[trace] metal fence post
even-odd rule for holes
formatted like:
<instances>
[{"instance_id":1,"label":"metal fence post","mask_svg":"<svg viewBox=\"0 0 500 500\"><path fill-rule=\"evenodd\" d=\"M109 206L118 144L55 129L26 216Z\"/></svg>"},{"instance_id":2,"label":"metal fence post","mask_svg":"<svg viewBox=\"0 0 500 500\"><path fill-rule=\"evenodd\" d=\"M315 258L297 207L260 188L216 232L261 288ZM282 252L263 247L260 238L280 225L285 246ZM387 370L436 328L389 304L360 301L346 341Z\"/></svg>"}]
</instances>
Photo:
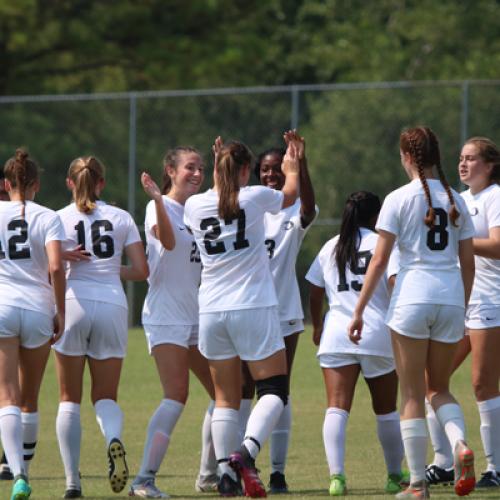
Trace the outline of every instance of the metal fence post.
<instances>
[{"instance_id":1,"label":"metal fence post","mask_svg":"<svg viewBox=\"0 0 500 500\"><path fill-rule=\"evenodd\" d=\"M299 98L300 96L299 92L299 88L294 84L291 89L291 130L297 129L299 122L299 110L300 102Z\"/></svg>"},{"instance_id":2,"label":"metal fence post","mask_svg":"<svg viewBox=\"0 0 500 500\"><path fill-rule=\"evenodd\" d=\"M468 137L468 132L469 110L469 96L470 82L465 80L462 84L462 103L461 126L461 143L459 147L461 148L463 144L464 144Z\"/></svg>"},{"instance_id":3,"label":"metal fence post","mask_svg":"<svg viewBox=\"0 0 500 500\"><path fill-rule=\"evenodd\" d=\"M127 207L129 212L135 220L136 182L136 150L137 114L136 105L137 97L133 92L129 99L129 149L128 182L128 203ZM135 290L133 281L127 281L126 287L127 291L128 308L128 318L129 326L132 326L134 322L134 300Z\"/></svg>"}]
</instances>

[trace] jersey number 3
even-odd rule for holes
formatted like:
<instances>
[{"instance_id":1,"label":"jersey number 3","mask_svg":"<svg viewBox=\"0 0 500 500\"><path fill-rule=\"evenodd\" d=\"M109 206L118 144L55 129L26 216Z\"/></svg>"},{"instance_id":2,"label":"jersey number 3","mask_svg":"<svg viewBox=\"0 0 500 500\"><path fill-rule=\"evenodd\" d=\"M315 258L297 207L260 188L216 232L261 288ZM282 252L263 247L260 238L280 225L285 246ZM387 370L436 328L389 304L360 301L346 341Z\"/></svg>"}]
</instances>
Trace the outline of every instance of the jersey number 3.
<instances>
[{"instance_id":1,"label":"jersey number 3","mask_svg":"<svg viewBox=\"0 0 500 500\"><path fill-rule=\"evenodd\" d=\"M91 225L91 229L92 247L94 255L99 258L111 258L114 254L114 239L108 234L102 234L105 232L110 232L113 230L113 226L111 222L107 220L96 220ZM78 243L84 251L86 248L85 227L82 220L77 223L74 228L77 231Z\"/></svg>"}]
</instances>

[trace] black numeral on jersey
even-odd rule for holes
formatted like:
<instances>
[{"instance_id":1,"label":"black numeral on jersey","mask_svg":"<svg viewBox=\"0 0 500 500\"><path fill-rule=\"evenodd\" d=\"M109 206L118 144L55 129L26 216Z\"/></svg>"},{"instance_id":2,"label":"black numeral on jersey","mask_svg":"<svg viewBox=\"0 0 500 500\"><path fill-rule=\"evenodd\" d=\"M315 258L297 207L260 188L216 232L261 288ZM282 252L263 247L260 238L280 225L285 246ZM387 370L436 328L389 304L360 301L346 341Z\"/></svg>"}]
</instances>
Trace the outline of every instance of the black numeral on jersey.
<instances>
[{"instance_id":1,"label":"black numeral on jersey","mask_svg":"<svg viewBox=\"0 0 500 500\"><path fill-rule=\"evenodd\" d=\"M435 222L433 228L428 231L427 238L427 244L428 248L434 251L443 250L447 247L448 243L449 235L446 229L448 225L448 216L445 210L441 208L434 208L435 215L436 217ZM436 224L436 219L438 221Z\"/></svg>"},{"instance_id":2,"label":"black numeral on jersey","mask_svg":"<svg viewBox=\"0 0 500 500\"><path fill-rule=\"evenodd\" d=\"M213 216L202 220L200 224L200 230L208 230L205 234L203 242L208 255L212 255L226 252L226 248L223 241L214 242L221 234L221 221ZM238 250L249 247L250 243L245 237L246 221L245 211L241 209L237 218L235 219L224 220L225 225L231 225L237 219L237 228L236 239L233 243L234 250Z\"/></svg>"},{"instance_id":3,"label":"black numeral on jersey","mask_svg":"<svg viewBox=\"0 0 500 500\"><path fill-rule=\"evenodd\" d=\"M356 266L351 271L356 275L361 276L366 274L372 255L373 254L369 251L356 252ZM337 288L338 292L349 291L349 285L346 279L346 273L339 273L339 283ZM362 284L357 280L353 280L349 283L352 289L359 292L362 288Z\"/></svg>"},{"instance_id":4,"label":"black numeral on jersey","mask_svg":"<svg viewBox=\"0 0 500 500\"><path fill-rule=\"evenodd\" d=\"M111 222L107 220L96 220L91 225L91 229L92 247L94 255L99 258L111 258L114 254L114 240L110 234L102 234L104 233L113 231L113 226ZM79 221L74 227L77 232L78 243L82 249L86 249L85 227L83 221Z\"/></svg>"},{"instance_id":5,"label":"black numeral on jersey","mask_svg":"<svg viewBox=\"0 0 500 500\"><path fill-rule=\"evenodd\" d=\"M195 242L193 240L192 244L192 248L190 254L190 262L194 262L198 263L201 262L199 251Z\"/></svg>"},{"instance_id":6,"label":"black numeral on jersey","mask_svg":"<svg viewBox=\"0 0 500 500\"><path fill-rule=\"evenodd\" d=\"M31 255L29 246L25 245L28 239L28 223L23 219L9 221L7 228L8 231L16 231L17 233L9 238L7 243L8 247L8 255L10 260L29 259ZM0 244L0 259L5 258L5 252ZM20 249L17 245L23 245Z\"/></svg>"},{"instance_id":7,"label":"black numeral on jersey","mask_svg":"<svg viewBox=\"0 0 500 500\"><path fill-rule=\"evenodd\" d=\"M265 244L267 248L269 259L272 259L274 255L275 245L276 247L276 242L272 239L266 239L265 242Z\"/></svg>"}]
</instances>

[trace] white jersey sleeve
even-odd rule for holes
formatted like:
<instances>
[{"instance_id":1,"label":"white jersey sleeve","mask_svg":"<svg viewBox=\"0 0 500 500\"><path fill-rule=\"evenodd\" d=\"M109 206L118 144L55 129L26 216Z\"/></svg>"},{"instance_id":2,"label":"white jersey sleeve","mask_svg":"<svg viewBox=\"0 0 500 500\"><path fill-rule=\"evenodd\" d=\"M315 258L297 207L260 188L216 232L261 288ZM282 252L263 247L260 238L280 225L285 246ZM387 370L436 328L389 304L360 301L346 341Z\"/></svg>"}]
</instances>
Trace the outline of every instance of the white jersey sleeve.
<instances>
[{"instance_id":1,"label":"white jersey sleeve","mask_svg":"<svg viewBox=\"0 0 500 500\"><path fill-rule=\"evenodd\" d=\"M147 246L147 253L150 272L148 280L149 287L145 300L142 313L142 322L146 325L198 325L198 295L201 273L201 259L193 236L187 229L183 220L185 207L167 196L163 196L163 201L175 235L175 248L170 251L166 250L153 233L153 228L157 223L156 210L154 201L149 202L146 209L145 227Z\"/></svg>"},{"instance_id":2,"label":"white jersey sleeve","mask_svg":"<svg viewBox=\"0 0 500 500\"><path fill-rule=\"evenodd\" d=\"M120 279L120 269L125 247L133 243L141 241L139 233L135 223L129 213L117 207L98 201L95 209L89 213L80 212L73 203L58 212L63 222L67 237L64 247L71 249L79 245L90 253L91 261L69 262L67 272L67 299L76 298L105 302L127 307L126 297Z\"/></svg>"},{"instance_id":3,"label":"white jersey sleeve","mask_svg":"<svg viewBox=\"0 0 500 500\"><path fill-rule=\"evenodd\" d=\"M0 304L13 306L35 311L51 316L54 314L54 304L53 291L48 279L49 273L46 246L50 241L64 241L65 237L64 229L60 219L55 212L28 200L25 206L24 217L21 218L22 202L1 201L0 206Z\"/></svg>"},{"instance_id":4,"label":"white jersey sleeve","mask_svg":"<svg viewBox=\"0 0 500 500\"><path fill-rule=\"evenodd\" d=\"M473 224L475 238L488 238L490 229L500 226L500 186L493 184L480 192L473 195L469 190L461 194L465 202ZM475 255L475 277L471 296L469 304L500 305L500 259L493 259Z\"/></svg>"},{"instance_id":5,"label":"white jersey sleeve","mask_svg":"<svg viewBox=\"0 0 500 500\"><path fill-rule=\"evenodd\" d=\"M335 256L335 250L338 240L337 236L325 244L314 261L306 275L306 279L314 285L325 289L329 305L329 309L325 319L323 331L318 354L352 353L393 357L388 328L385 324L385 317L389 303L389 295L387 279L382 279L377 286L374 293L365 310L364 319L363 339L358 346L354 344L348 339L347 330L362 287L364 277L375 248L378 236L368 229L361 228L361 240L357 251L358 261L354 273L347 265L345 271L345 279L341 277L337 267Z\"/></svg>"}]
</instances>

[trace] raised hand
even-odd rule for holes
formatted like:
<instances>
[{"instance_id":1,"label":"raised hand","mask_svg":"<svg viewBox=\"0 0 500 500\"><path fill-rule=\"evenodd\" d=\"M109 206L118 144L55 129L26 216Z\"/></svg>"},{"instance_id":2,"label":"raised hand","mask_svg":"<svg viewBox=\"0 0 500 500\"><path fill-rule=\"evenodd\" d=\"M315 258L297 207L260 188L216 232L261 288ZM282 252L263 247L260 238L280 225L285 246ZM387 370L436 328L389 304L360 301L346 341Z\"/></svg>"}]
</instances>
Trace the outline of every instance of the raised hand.
<instances>
[{"instance_id":1,"label":"raised hand","mask_svg":"<svg viewBox=\"0 0 500 500\"><path fill-rule=\"evenodd\" d=\"M154 200L161 199L162 195L160 190L158 186L148 173L144 172L141 175L141 183L143 187L145 192Z\"/></svg>"},{"instance_id":2,"label":"raised hand","mask_svg":"<svg viewBox=\"0 0 500 500\"><path fill-rule=\"evenodd\" d=\"M287 149L281 165L281 168L286 177L288 174L298 174L300 166L299 161L298 155L297 148L294 141L290 141L287 145Z\"/></svg>"},{"instance_id":3,"label":"raised hand","mask_svg":"<svg viewBox=\"0 0 500 500\"><path fill-rule=\"evenodd\" d=\"M297 150L297 154L300 161L305 157L305 139L298 134L297 130L293 129L295 130L290 130L284 133L284 140L287 145L292 142L294 143Z\"/></svg>"},{"instance_id":4,"label":"raised hand","mask_svg":"<svg viewBox=\"0 0 500 500\"><path fill-rule=\"evenodd\" d=\"M217 165L218 161L219 154L224 144L222 139L219 135L215 140L212 149L214 156L214 166Z\"/></svg>"}]
</instances>

